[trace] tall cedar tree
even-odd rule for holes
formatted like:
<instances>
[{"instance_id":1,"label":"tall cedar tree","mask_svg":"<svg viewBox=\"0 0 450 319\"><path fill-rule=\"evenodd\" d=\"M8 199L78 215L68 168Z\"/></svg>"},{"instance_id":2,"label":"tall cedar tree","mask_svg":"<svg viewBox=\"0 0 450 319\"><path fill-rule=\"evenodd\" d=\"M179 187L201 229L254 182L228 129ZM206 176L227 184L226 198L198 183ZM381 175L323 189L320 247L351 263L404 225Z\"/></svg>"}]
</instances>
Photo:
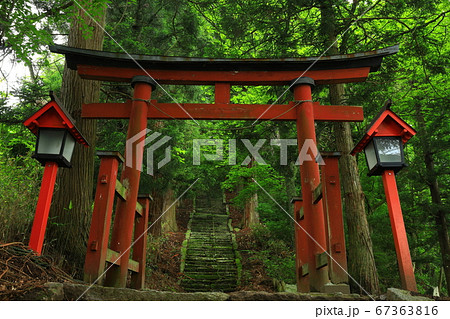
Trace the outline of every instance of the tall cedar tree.
<instances>
[{"instance_id":1,"label":"tall cedar tree","mask_svg":"<svg viewBox=\"0 0 450 319\"><path fill-rule=\"evenodd\" d=\"M337 149L342 153L340 160L340 172L343 188L343 202L348 230L348 264L349 272L356 281L366 290L371 293L377 293L379 289L378 275L376 269L369 227L365 212L364 197L359 177L356 158L350 155L350 153L354 146L352 138L350 124L347 122L339 122L334 125ZM334 8L331 1L323 1L320 8L321 12L321 26L320 31L324 40L325 48L331 47L328 54L339 54L338 46L336 40L336 24ZM341 105L344 100L345 89L343 84L335 84L330 86L329 98L332 105ZM360 289L354 282L349 282L354 289Z\"/></svg>"},{"instance_id":2,"label":"tall cedar tree","mask_svg":"<svg viewBox=\"0 0 450 319\"><path fill-rule=\"evenodd\" d=\"M431 140L424 117L421 105L418 102L415 106L416 119L418 124L418 132L417 136L420 140L422 154L426 168L425 181L430 190L432 206L432 214L435 220L440 248L443 267L447 285L447 290L450 294L450 242L448 233L447 218L446 214L448 214L442 201L440 188L436 172L434 156L431 144Z\"/></svg>"},{"instance_id":3,"label":"tall cedar tree","mask_svg":"<svg viewBox=\"0 0 450 319\"><path fill-rule=\"evenodd\" d=\"M71 169L61 169L56 180L57 185L50 213L50 222L46 242L51 244L51 248L63 256L68 264L74 267L74 271L80 276L85 254L90 221L94 175L94 159L97 125L96 120L81 119L81 104L98 102L100 89L100 82L84 80L80 78L76 71L69 69L66 64L64 71L60 97L65 107L75 120L78 127L90 144L89 148L77 145L74 151ZM103 27L105 22L106 6L102 6L92 20L80 7L72 22L68 42L68 46L86 49L102 50L104 36ZM93 31L86 35L86 26ZM94 5L99 2L93 0L88 3Z\"/></svg>"}]
</instances>

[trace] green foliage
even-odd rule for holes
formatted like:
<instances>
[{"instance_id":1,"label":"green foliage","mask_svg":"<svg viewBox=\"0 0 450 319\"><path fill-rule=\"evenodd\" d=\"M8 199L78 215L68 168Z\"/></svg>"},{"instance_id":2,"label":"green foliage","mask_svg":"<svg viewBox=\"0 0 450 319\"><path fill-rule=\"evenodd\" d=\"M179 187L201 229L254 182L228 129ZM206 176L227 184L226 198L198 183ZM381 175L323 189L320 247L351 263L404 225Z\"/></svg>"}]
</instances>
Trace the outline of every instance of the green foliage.
<instances>
[{"instance_id":1,"label":"green foliage","mask_svg":"<svg viewBox=\"0 0 450 319\"><path fill-rule=\"evenodd\" d=\"M150 235L148 236L147 247L147 260L146 258L147 271L150 272L154 269L158 263L162 261L161 258L162 253L164 245L166 244L169 239L167 236L153 237L155 236Z\"/></svg>"},{"instance_id":2,"label":"green foliage","mask_svg":"<svg viewBox=\"0 0 450 319\"><path fill-rule=\"evenodd\" d=\"M222 184L223 188L231 191L235 189L240 185L243 185L242 188L233 200L234 203L242 207L244 206L246 201L250 198L252 194L257 193L260 195L265 195L265 192L261 188L269 190L277 197L283 189L282 190L282 185L284 182L284 178L277 173L270 165L256 165L251 167L234 165L230 168L227 178ZM259 186L252 180L256 180L261 186Z\"/></svg>"},{"instance_id":3,"label":"green foliage","mask_svg":"<svg viewBox=\"0 0 450 319\"><path fill-rule=\"evenodd\" d=\"M40 187L41 174L42 170L39 163L31 158L31 150L34 149L34 144L30 144L28 140L30 134L22 129L20 130L0 124L0 130L2 138L0 144L0 242L26 241L30 231Z\"/></svg>"},{"instance_id":4,"label":"green foliage","mask_svg":"<svg viewBox=\"0 0 450 319\"><path fill-rule=\"evenodd\" d=\"M270 277L284 282L290 284L296 284L295 273L295 256L290 248L286 245L285 241L281 240L278 235L271 232L269 228L263 225L257 225L251 228L251 235L249 239L254 250L252 253L251 258L262 261L264 264L265 270Z\"/></svg>"},{"instance_id":5,"label":"green foliage","mask_svg":"<svg viewBox=\"0 0 450 319\"><path fill-rule=\"evenodd\" d=\"M381 19L369 25L369 29L377 29L376 38L383 38L400 43L400 52L394 56L384 59L381 71L371 75L366 83L352 85L347 104L363 104L365 108L366 124L368 124L387 98L393 99L392 110L417 129L418 134L412 138L404 150L410 166L402 170L397 176L401 203L419 290L424 292L438 285L440 268L442 264L437 233L436 215L439 208L449 212L448 202L449 176L448 164L449 144L448 108L444 107L449 102L448 73L444 66L449 58L448 36L445 32L448 22L442 2L416 2L410 6L401 5L396 8L383 7L383 16L387 17L397 10L402 18ZM372 229L372 237L377 268L380 275L381 285L385 288L391 286L400 286L398 272L391 271L398 268L391 234L382 230L391 228L384 198L384 191L381 178L366 176L367 170L364 156L359 156L359 164L363 188L365 192L369 215L368 219ZM433 176L440 185L442 205L432 204L429 185ZM426 153L432 154L435 167L431 170L425 166ZM365 129L364 125L358 125L355 131L355 140L360 137ZM380 28L382 22L386 27ZM421 17L416 20L410 17ZM444 294L446 289L442 286Z\"/></svg>"},{"instance_id":6,"label":"green foliage","mask_svg":"<svg viewBox=\"0 0 450 319\"><path fill-rule=\"evenodd\" d=\"M90 36L92 27L81 20L81 16L76 14L79 4L93 17L97 17L103 6L110 1L106 0L78 0L76 5L73 1L63 0L43 0L39 1L19 0L13 1L2 1L0 4L0 48L5 50L8 53L13 53L16 59L24 62L28 65L32 65L33 55L42 51L44 46L53 43L53 33L67 32L69 23L71 18L79 19L80 25L85 32L86 37Z\"/></svg>"},{"instance_id":7,"label":"green foliage","mask_svg":"<svg viewBox=\"0 0 450 319\"><path fill-rule=\"evenodd\" d=\"M269 165L256 165L252 167L242 166L232 166L227 175L226 179L222 184L222 189L232 191L239 188L237 195L233 198L232 202L239 207L243 207L254 193L258 193L258 205L257 210L259 214L261 222L265 224L271 233L291 247L293 244L293 237L292 232L293 228L292 221L286 213L290 210L287 207L281 210L277 203L282 203L283 207L288 201L287 195L285 189L285 178L278 173Z\"/></svg>"},{"instance_id":8,"label":"green foliage","mask_svg":"<svg viewBox=\"0 0 450 319\"><path fill-rule=\"evenodd\" d=\"M39 72L41 76L37 78L27 77L23 77L21 85L17 88L13 89L9 96L5 93L1 92L5 98L5 102L2 106L0 102L0 123L18 124L30 116L45 104L50 101L49 92L52 91L58 95L61 85L62 77L61 73L63 68L63 61L59 58L55 58L55 56L42 56L36 61L36 65L40 67ZM13 96L18 99L18 103L5 103Z\"/></svg>"}]
</instances>

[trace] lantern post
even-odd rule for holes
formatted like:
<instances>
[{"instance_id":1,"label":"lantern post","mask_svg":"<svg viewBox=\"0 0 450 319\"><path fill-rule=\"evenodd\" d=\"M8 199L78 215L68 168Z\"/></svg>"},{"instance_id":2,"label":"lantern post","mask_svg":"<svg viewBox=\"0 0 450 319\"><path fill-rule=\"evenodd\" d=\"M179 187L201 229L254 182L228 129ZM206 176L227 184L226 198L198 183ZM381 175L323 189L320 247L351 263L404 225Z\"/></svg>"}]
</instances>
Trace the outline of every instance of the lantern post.
<instances>
[{"instance_id":1,"label":"lantern post","mask_svg":"<svg viewBox=\"0 0 450 319\"><path fill-rule=\"evenodd\" d=\"M373 121L364 136L351 152L352 156L364 150L369 171L369 176L381 175L383 182L397 257L398 264L402 288L411 291L417 291L416 283L402 212L396 183L395 174L402 169L406 165L404 157L403 146L417 132L392 111L390 109L391 102L389 100Z\"/></svg>"},{"instance_id":2,"label":"lantern post","mask_svg":"<svg viewBox=\"0 0 450 319\"><path fill-rule=\"evenodd\" d=\"M45 167L31 233L29 243L29 247L39 255L41 255L48 218L58 167L63 167L70 168L72 155L76 142L86 146L90 146L86 140L75 126L74 121L63 107L61 103L51 94L52 100L30 117L23 124L37 136L36 149L33 157L37 160Z\"/></svg>"}]
</instances>

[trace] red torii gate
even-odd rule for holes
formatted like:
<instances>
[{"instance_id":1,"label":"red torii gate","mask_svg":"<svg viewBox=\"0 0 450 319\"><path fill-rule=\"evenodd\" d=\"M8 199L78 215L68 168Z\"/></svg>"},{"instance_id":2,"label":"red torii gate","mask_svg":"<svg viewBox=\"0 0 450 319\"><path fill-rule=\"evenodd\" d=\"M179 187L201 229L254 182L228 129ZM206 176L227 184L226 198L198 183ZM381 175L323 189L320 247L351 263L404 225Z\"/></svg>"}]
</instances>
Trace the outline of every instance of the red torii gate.
<instances>
[{"instance_id":1,"label":"red torii gate","mask_svg":"<svg viewBox=\"0 0 450 319\"><path fill-rule=\"evenodd\" d=\"M363 121L363 107L351 106L326 106L312 101L311 86L318 84L332 84L364 81L370 72L377 71L384 56L398 52L398 45L370 52L322 57L318 59L313 57L276 59L218 59L133 55L81 49L62 46L50 46L52 52L65 54L68 68L76 70L82 79L121 82L130 82L134 88L133 100L122 103L95 103L82 105L82 117L96 119L130 119L127 138L133 137L147 128L147 119L187 119L206 120L210 119L231 120L275 120L296 121L298 144L300 148L308 138L316 142L314 121ZM326 168L322 170L322 184L319 166L315 161L304 161L300 168L303 199L295 199L297 284L299 291L348 291L348 286L331 285L349 282L346 273L346 260L338 170L336 153L325 156ZM132 243L133 225L137 210L144 211L149 208L138 204L138 190L140 171L132 167L124 167L121 180L126 180L129 187L122 195L125 200L118 202L111 240L111 250L107 247L112 207L112 199L101 205L102 212L95 211L92 222L85 267L85 279L92 282L104 271L107 254L117 256L124 254L107 273L105 285L126 287L128 269L141 269L139 282L135 287L141 286L145 257L140 254L137 262L131 259L128 248ZM292 84L295 100L287 104L230 104L230 89L232 85L286 85ZM156 81L161 84L196 85L215 85L215 103L208 104L190 103L160 103L150 98L156 86ZM119 154L102 154L108 164L105 172L116 176ZM144 143L139 143L133 150L132 158L142 158ZM105 187L105 194L114 194L114 186ZM99 186L108 182L99 179ZM143 239L139 245L145 244Z\"/></svg>"}]
</instances>

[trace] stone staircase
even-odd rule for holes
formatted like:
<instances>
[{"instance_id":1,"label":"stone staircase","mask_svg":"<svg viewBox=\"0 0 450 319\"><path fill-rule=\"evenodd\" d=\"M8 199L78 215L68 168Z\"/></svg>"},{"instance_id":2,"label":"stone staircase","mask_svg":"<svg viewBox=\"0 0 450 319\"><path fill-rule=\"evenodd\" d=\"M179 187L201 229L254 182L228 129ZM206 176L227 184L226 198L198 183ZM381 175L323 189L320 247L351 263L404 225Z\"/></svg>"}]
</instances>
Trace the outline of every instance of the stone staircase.
<instances>
[{"instance_id":1,"label":"stone staircase","mask_svg":"<svg viewBox=\"0 0 450 319\"><path fill-rule=\"evenodd\" d=\"M183 244L181 272L184 274L181 281L181 285L187 292L196 292L219 291L228 292L236 290L239 279L239 266L240 262L238 256L237 249L233 235L230 230L229 217L223 210L221 201L216 200L212 202L210 198L206 199L198 200L195 211L191 214L191 218L189 224L189 229L186 234L186 239Z\"/></svg>"}]
</instances>

